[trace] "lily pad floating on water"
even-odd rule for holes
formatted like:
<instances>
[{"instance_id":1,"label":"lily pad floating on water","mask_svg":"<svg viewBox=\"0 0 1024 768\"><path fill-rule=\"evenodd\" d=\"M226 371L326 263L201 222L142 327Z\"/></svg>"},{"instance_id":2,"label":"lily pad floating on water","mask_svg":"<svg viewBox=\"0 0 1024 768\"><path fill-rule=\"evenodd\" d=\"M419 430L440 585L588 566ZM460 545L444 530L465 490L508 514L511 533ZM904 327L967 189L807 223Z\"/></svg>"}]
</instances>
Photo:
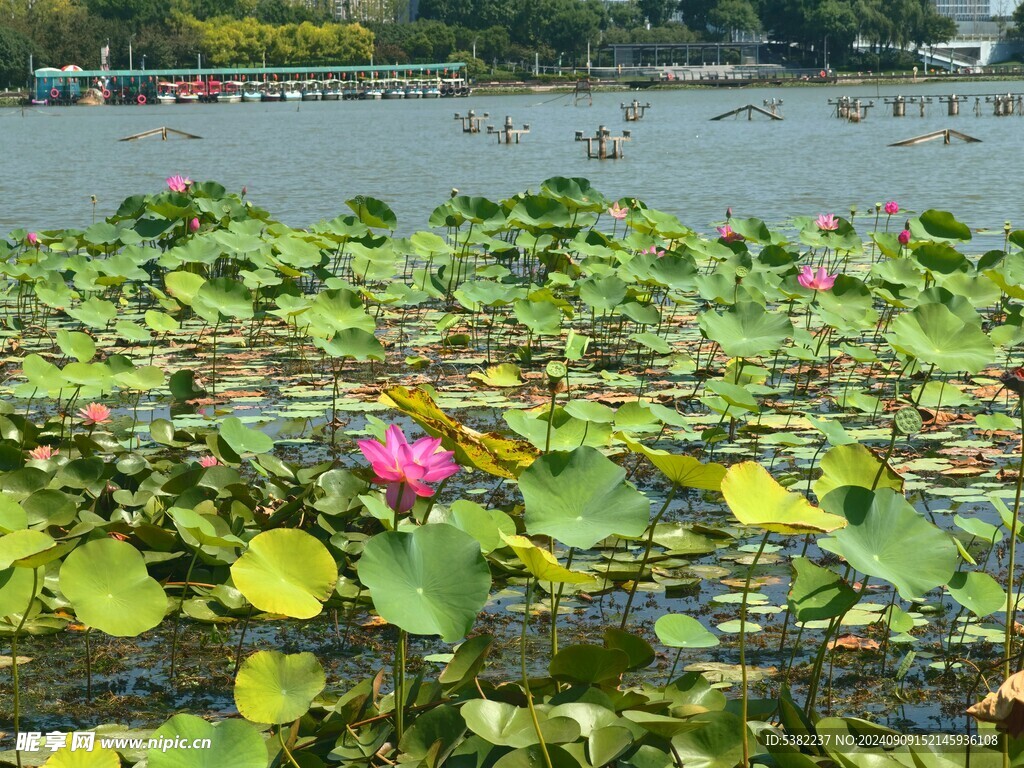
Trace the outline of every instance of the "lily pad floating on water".
<instances>
[{"instance_id":1,"label":"lily pad floating on water","mask_svg":"<svg viewBox=\"0 0 1024 768\"><path fill-rule=\"evenodd\" d=\"M109 635L120 637L134 637L158 625L166 614L168 602L163 589L157 581L149 576L142 554L130 544L111 538L102 538L81 544L64 559L60 569L59 581L61 591L70 602L80 621Z\"/></svg>"},{"instance_id":2,"label":"lily pad floating on water","mask_svg":"<svg viewBox=\"0 0 1024 768\"><path fill-rule=\"evenodd\" d=\"M312 653L285 654L277 651L259 651L245 660L240 668L235 682L234 697L239 713L250 722L276 724L290 723L306 714L315 698L326 686L326 678L323 668Z\"/></svg>"},{"instance_id":3,"label":"lily pad floating on water","mask_svg":"<svg viewBox=\"0 0 1024 768\"><path fill-rule=\"evenodd\" d=\"M335 560L321 542L304 531L296 529L274 529L259 534L250 541L247 550L231 567L232 580L238 589L254 607L262 611L303 619L313 618L323 610L323 602L330 597L337 582L338 574Z\"/></svg>"}]
</instances>

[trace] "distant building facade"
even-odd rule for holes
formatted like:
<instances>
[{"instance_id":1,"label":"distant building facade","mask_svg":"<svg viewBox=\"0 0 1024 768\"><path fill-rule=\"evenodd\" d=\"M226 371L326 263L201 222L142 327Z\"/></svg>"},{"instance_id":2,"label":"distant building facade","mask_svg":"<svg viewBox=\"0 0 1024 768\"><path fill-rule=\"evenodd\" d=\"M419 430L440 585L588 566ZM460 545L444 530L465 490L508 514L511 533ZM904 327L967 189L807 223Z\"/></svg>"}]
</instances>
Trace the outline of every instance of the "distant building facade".
<instances>
[{"instance_id":1,"label":"distant building facade","mask_svg":"<svg viewBox=\"0 0 1024 768\"><path fill-rule=\"evenodd\" d=\"M939 14L953 19L957 21L965 21L988 20L991 16L990 0L935 0L936 8Z\"/></svg>"}]
</instances>

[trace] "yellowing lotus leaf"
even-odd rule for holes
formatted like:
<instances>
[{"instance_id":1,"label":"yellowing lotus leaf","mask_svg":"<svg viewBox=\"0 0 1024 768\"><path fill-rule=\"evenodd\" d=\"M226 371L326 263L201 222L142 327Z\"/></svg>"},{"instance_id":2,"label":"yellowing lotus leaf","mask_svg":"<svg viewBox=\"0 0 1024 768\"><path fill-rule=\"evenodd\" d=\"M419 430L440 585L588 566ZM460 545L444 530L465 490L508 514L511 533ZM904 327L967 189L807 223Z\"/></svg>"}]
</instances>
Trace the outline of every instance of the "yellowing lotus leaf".
<instances>
[{"instance_id":1,"label":"yellowing lotus leaf","mask_svg":"<svg viewBox=\"0 0 1024 768\"><path fill-rule=\"evenodd\" d=\"M783 487L761 466L754 462L745 462L731 466L722 481L721 490L732 512L741 523L781 534L825 533L846 527L847 522L845 518L825 512L814 506L801 494L788 491Z\"/></svg>"}]
</instances>

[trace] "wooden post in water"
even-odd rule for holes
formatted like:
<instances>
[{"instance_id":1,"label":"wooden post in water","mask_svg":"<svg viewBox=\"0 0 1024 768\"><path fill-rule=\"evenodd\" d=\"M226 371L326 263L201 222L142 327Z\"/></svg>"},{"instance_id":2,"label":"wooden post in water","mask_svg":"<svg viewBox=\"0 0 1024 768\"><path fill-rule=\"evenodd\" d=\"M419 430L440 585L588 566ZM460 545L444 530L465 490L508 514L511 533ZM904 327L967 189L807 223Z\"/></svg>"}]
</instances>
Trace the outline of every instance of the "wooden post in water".
<instances>
[{"instance_id":1,"label":"wooden post in water","mask_svg":"<svg viewBox=\"0 0 1024 768\"><path fill-rule=\"evenodd\" d=\"M628 122L641 120L644 117L646 109L652 108L650 103L641 105L637 99L634 99L631 104L620 103L620 107L624 112L624 119Z\"/></svg>"},{"instance_id":2,"label":"wooden post in water","mask_svg":"<svg viewBox=\"0 0 1024 768\"><path fill-rule=\"evenodd\" d=\"M480 133L483 121L489 118L489 113L485 112L482 116L477 116L474 110L470 109L465 117L455 112L454 120L461 122L462 131L465 133Z\"/></svg>"},{"instance_id":3,"label":"wooden post in water","mask_svg":"<svg viewBox=\"0 0 1024 768\"><path fill-rule=\"evenodd\" d=\"M519 144L521 135L531 132L529 124L524 124L522 129L514 129L511 116L506 116L504 124L501 129L496 129L492 126L487 126L487 132L489 135L494 134L498 136L498 143L512 144L514 138L514 143Z\"/></svg>"},{"instance_id":4,"label":"wooden post in water","mask_svg":"<svg viewBox=\"0 0 1024 768\"><path fill-rule=\"evenodd\" d=\"M594 136L585 138L582 131L576 131L575 141L586 141L588 158L593 159L620 159L624 157L623 142L631 140L631 131L625 130L621 136L611 136L610 131L604 125L600 125ZM596 151L593 145L596 141Z\"/></svg>"}]
</instances>

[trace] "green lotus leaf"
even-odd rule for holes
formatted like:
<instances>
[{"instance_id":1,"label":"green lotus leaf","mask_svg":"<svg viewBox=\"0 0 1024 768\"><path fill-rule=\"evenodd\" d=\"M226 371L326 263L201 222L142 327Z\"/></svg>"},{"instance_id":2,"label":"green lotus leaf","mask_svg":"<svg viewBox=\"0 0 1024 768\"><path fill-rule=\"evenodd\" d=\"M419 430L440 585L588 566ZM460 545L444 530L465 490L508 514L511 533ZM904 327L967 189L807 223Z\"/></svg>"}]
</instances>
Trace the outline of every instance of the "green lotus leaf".
<instances>
[{"instance_id":1,"label":"green lotus leaf","mask_svg":"<svg viewBox=\"0 0 1024 768\"><path fill-rule=\"evenodd\" d=\"M318 540L304 531L296 529L273 529L259 534L250 541L247 551L231 566L231 575L235 586L253 606L262 611L303 619L311 618L322 612L322 603L332 595L338 579L337 565L327 548Z\"/></svg>"},{"instance_id":2,"label":"green lotus leaf","mask_svg":"<svg viewBox=\"0 0 1024 768\"><path fill-rule=\"evenodd\" d=\"M673 753L678 756L680 763L688 768L732 768L742 761L743 753L742 734L743 722L734 714L722 711L699 714L689 720L689 724L701 724L699 728L672 736Z\"/></svg>"},{"instance_id":3,"label":"green lotus leaf","mask_svg":"<svg viewBox=\"0 0 1024 768\"><path fill-rule=\"evenodd\" d=\"M33 598L33 572L32 568L12 567L0 571L0 619L15 614L24 614L29 607L29 603ZM42 569L37 574L36 593L42 586Z\"/></svg>"},{"instance_id":4,"label":"green lotus leaf","mask_svg":"<svg viewBox=\"0 0 1024 768\"><path fill-rule=\"evenodd\" d=\"M117 314L117 308L109 301L92 297L75 308L66 309L66 313L88 326L101 329L106 327Z\"/></svg>"},{"instance_id":5,"label":"green lotus leaf","mask_svg":"<svg viewBox=\"0 0 1024 768\"><path fill-rule=\"evenodd\" d=\"M312 653L285 654L277 651L259 651L245 660L239 669L234 688L234 700L240 714L250 722L280 724L293 722L308 712L313 701L326 686L326 677L323 668Z\"/></svg>"},{"instance_id":6,"label":"green lotus leaf","mask_svg":"<svg viewBox=\"0 0 1024 768\"><path fill-rule=\"evenodd\" d=\"M551 452L538 459L519 476L519 485L525 504L525 522L528 533L553 536L570 547L588 549L611 535L637 537L643 534L649 520L650 506L646 497L626 482L624 470L595 449L583 446L570 452Z\"/></svg>"},{"instance_id":7,"label":"green lotus leaf","mask_svg":"<svg viewBox=\"0 0 1024 768\"><path fill-rule=\"evenodd\" d=\"M668 647L679 648L707 648L719 645L719 638L712 633L698 620L687 615L678 613L672 613L660 617L655 623L655 632L660 642Z\"/></svg>"},{"instance_id":8,"label":"green lotus leaf","mask_svg":"<svg viewBox=\"0 0 1024 768\"><path fill-rule=\"evenodd\" d=\"M534 724L528 709L503 702L483 699L471 699L464 704L461 711L469 730L491 744L517 748L525 748L539 743ZM538 712L538 720L546 742L572 742L580 737L580 727L573 721L564 717L549 718L542 712Z\"/></svg>"},{"instance_id":9,"label":"green lotus leaf","mask_svg":"<svg viewBox=\"0 0 1024 768\"><path fill-rule=\"evenodd\" d=\"M744 462L731 466L726 473L720 489L733 513L741 523L786 535L829 532L844 527L847 523L844 518L823 511L810 504L802 494L787 491L762 467L754 462Z\"/></svg>"},{"instance_id":10,"label":"green lotus leaf","mask_svg":"<svg viewBox=\"0 0 1024 768\"><path fill-rule=\"evenodd\" d=\"M830 570L816 565L806 558L798 557L792 560L794 575L788 598L790 609L800 622L833 618L844 614L858 602L860 596L841 577Z\"/></svg>"},{"instance_id":11,"label":"green lotus leaf","mask_svg":"<svg viewBox=\"0 0 1024 768\"><path fill-rule=\"evenodd\" d=\"M192 306L196 296L206 279L196 273L179 271L169 273L164 276L164 284L169 294L187 306Z\"/></svg>"},{"instance_id":12,"label":"green lotus leaf","mask_svg":"<svg viewBox=\"0 0 1024 768\"><path fill-rule=\"evenodd\" d=\"M750 301L743 301L721 314L711 309L698 315L698 326L707 338L718 343L727 356L747 358L770 355L779 349L786 338L793 334L793 325L784 313L767 311L760 305Z\"/></svg>"},{"instance_id":13,"label":"green lotus leaf","mask_svg":"<svg viewBox=\"0 0 1024 768\"><path fill-rule=\"evenodd\" d=\"M992 342L976 323L966 323L943 304L931 303L920 305L910 312L898 316L891 326L891 332L886 335L888 342L899 352L915 357L923 363L936 366L939 370L948 373L963 371L978 373L994 360L994 348Z\"/></svg>"},{"instance_id":14,"label":"green lotus leaf","mask_svg":"<svg viewBox=\"0 0 1024 768\"><path fill-rule=\"evenodd\" d=\"M949 212L930 209L925 211L918 217L910 220L910 230L914 238L938 241L949 240L967 241L973 237L970 228L958 220Z\"/></svg>"},{"instance_id":15,"label":"green lotus leaf","mask_svg":"<svg viewBox=\"0 0 1024 768\"><path fill-rule=\"evenodd\" d=\"M372 360L385 361L386 353L380 341L371 333L358 328L350 328L335 332L328 341L318 337L314 337L314 344L332 358L350 358L360 361Z\"/></svg>"},{"instance_id":16,"label":"green lotus leaf","mask_svg":"<svg viewBox=\"0 0 1024 768\"><path fill-rule=\"evenodd\" d=\"M927 592L950 581L959 563L958 551L951 538L914 509L901 495L888 488L880 488L874 491L849 485L832 491L823 500L823 506L847 519L849 524L829 537L817 540L819 546L846 559L852 568L862 573L883 579L893 584L905 600L920 600Z\"/></svg>"},{"instance_id":17,"label":"green lotus leaf","mask_svg":"<svg viewBox=\"0 0 1024 768\"><path fill-rule=\"evenodd\" d=\"M950 595L961 605L967 608L978 617L984 617L1006 609L1006 592L1001 586L990 574L983 572L969 572L959 571L951 578L948 584Z\"/></svg>"},{"instance_id":18,"label":"green lotus leaf","mask_svg":"<svg viewBox=\"0 0 1024 768\"><path fill-rule=\"evenodd\" d=\"M587 745L587 754L591 765L602 766L613 764L615 760L626 752L633 745L633 735L628 728L617 725L609 725L592 731L588 736Z\"/></svg>"},{"instance_id":19,"label":"green lotus leaf","mask_svg":"<svg viewBox=\"0 0 1024 768\"><path fill-rule=\"evenodd\" d=\"M268 750L263 736L250 724L240 720L225 720L215 724L189 714L177 714L153 732L151 739L163 737L169 741L179 738L191 743L199 739L209 739L210 747L201 750L173 749L166 750L150 749L147 753L148 765L152 768L267 768Z\"/></svg>"},{"instance_id":20,"label":"green lotus leaf","mask_svg":"<svg viewBox=\"0 0 1024 768\"><path fill-rule=\"evenodd\" d=\"M20 529L0 537L0 571L19 565L19 561L29 558L54 547L56 542L48 535L40 531L25 529Z\"/></svg>"},{"instance_id":21,"label":"green lotus leaf","mask_svg":"<svg viewBox=\"0 0 1024 768\"><path fill-rule=\"evenodd\" d=\"M371 197L359 196L346 201L347 206L354 211L359 221L369 227L393 230L397 227L397 217L390 207L382 201Z\"/></svg>"},{"instance_id":22,"label":"green lotus leaf","mask_svg":"<svg viewBox=\"0 0 1024 768\"><path fill-rule=\"evenodd\" d=\"M359 580L369 589L377 612L387 621L413 634L440 635L445 642L455 642L466 636L487 600L491 584L491 574L478 542L467 533L446 523L415 528L411 533L389 531L377 534L366 542L358 567Z\"/></svg>"},{"instance_id":23,"label":"green lotus leaf","mask_svg":"<svg viewBox=\"0 0 1024 768\"><path fill-rule=\"evenodd\" d=\"M869 449L859 443L837 444L833 443L833 447L823 456L819 466L823 474L813 483L813 489L820 502L832 491L842 486L856 486L868 489L873 487L886 488L903 491L903 479L888 466L879 474L883 462Z\"/></svg>"},{"instance_id":24,"label":"green lotus leaf","mask_svg":"<svg viewBox=\"0 0 1024 768\"><path fill-rule=\"evenodd\" d=\"M142 554L129 543L110 538L91 540L79 546L66 557L60 568L59 580L61 592L71 603L80 621L109 635L120 637L134 637L158 625L167 612L167 598L160 584L148 574Z\"/></svg>"},{"instance_id":25,"label":"green lotus leaf","mask_svg":"<svg viewBox=\"0 0 1024 768\"><path fill-rule=\"evenodd\" d=\"M269 436L258 430L247 427L237 417L231 416L223 420L220 430L220 436L236 454L240 456L245 453L261 454L271 451L274 446L274 441Z\"/></svg>"},{"instance_id":26,"label":"green lotus leaf","mask_svg":"<svg viewBox=\"0 0 1024 768\"><path fill-rule=\"evenodd\" d=\"M56 341L65 355L73 357L80 362L89 362L96 354L96 344L90 335L80 332L70 332L64 329L58 329L56 335Z\"/></svg>"},{"instance_id":27,"label":"green lotus leaf","mask_svg":"<svg viewBox=\"0 0 1024 768\"><path fill-rule=\"evenodd\" d=\"M568 646L560 650L549 662L549 673L557 680L585 683L605 683L618 680L629 667L629 656L620 649L581 644Z\"/></svg>"}]
</instances>

